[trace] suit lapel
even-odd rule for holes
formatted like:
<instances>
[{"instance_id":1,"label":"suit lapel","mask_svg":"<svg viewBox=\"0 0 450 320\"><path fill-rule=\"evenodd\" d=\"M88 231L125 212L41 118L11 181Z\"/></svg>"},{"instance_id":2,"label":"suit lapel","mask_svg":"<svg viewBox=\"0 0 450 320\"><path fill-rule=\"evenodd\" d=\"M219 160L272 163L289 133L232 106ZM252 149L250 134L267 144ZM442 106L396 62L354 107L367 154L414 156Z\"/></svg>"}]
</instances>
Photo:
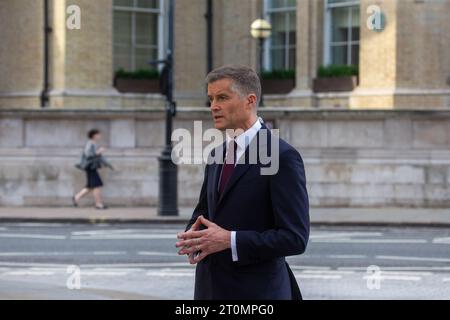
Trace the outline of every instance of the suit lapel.
<instances>
[{"instance_id":1,"label":"suit lapel","mask_svg":"<svg viewBox=\"0 0 450 320\"><path fill-rule=\"evenodd\" d=\"M220 196L219 201L216 206L220 205L220 204L226 195L234 186L241 176L242 176L247 172L251 165L247 163L243 164L238 164L235 168L232 175L225 188L223 192Z\"/></svg>"},{"instance_id":2,"label":"suit lapel","mask_svg":"<svg viewBox=\"0 0 450 320\"><path fill-rule=\"evenodd\" d=\"M212 208L216 208L219 198L218 185L221 173L222 168L222 164L216 163L215 162L212 164L213 168L213 172L212 179L210 182L209 189L210 187L213 197L213 199ZM225 144L226 146L225 142L222 146L214 150L214 155L217 151L222 153L222 160L225 156Z\"/></svg>"},{"instance_id":3,"label":"suit lapel","mask_svg":"<svg viewBox=\"0 0 450 320\"><path fill-rule=\"evenodd\" d=\"M222 168L222 165L220 164L215 164L214 167L212 183L213 205L213 206L215 209L218 203L219 199L218 185Z\"/></svg>"}]
</instances>

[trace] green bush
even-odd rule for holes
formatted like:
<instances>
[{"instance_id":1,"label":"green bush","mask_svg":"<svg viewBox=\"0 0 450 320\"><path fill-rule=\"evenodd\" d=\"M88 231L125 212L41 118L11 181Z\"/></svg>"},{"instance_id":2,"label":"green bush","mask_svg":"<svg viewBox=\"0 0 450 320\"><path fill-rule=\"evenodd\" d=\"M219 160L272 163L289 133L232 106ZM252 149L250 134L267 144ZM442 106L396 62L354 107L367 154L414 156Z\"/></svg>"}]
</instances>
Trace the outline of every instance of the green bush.
<instances>
[{"instance_id":1,"label":"green bush","mask_svg":"<svg viewBox=\"0 0 450 320\"><path fill-rule=\"evenodd\" d=\"M155 69L141 69L134 71L126 71L122 69L119 69L115 74L116 78L127 79L158 79L160 75L159 76L159 71Z\"/></svg>"},{"instance_id":2,"label":"green bush","mask_svg":"<svg viewBox=\"0 0 450 320\"><path fill-rule=\"evenodd\" d=\"M357 66L353 65L330 65L326 66L320 66L318 70L318 77L324 78L325 77L338 77L353 76L357 76L359 72Z\"/></svg>"},{"instance_id":3,"label":"green bush","mask_svg":"<svg viewBox=\"0 0 450 320\"><path fill-rule=\"evenodd\" d=\"M295 79L295 70L274 70L270 71L263 71L262 74L262 79Z\"/></svg>"}]
</instances>

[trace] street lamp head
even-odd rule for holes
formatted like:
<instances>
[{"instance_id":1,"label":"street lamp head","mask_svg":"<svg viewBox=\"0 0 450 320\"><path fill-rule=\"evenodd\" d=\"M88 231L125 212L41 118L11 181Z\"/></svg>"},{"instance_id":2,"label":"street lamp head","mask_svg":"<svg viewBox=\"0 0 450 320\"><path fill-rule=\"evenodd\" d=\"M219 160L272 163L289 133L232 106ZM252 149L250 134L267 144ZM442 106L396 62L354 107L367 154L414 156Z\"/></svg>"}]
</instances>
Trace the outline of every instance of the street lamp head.
<instances>
[{"instance_id":1,"label":"street lamp head","mask_svg":"<svg viewBox=\"0 0 450 320\"><path fill-rule=\"evenodd\" d=\"M253 38L258 39L265 39L271 36L271 32L272 28L271 24L267 21L263 19L256 19L251 25L251 34Z\"/></svg>"}]
</instances>

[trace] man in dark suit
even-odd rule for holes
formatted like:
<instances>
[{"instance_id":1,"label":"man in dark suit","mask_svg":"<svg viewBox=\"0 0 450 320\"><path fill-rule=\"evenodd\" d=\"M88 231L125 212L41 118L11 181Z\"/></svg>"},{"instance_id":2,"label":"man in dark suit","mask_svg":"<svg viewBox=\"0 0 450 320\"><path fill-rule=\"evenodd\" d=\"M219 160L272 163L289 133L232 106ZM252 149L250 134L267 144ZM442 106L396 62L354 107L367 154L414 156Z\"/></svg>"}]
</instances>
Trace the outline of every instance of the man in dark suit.
<instances>
[{"instance_id":1,"label":"man in dark suit","mask_svg":"<svg viewBox=\"0 0 450 320\"><path fill-rule=\"evenodd\" d=\"M258 75L250 68L238 66L225 66L211 72L207 77L208 91L215 128L226 132L226 142L211 153L210 158L222 161L208 161L198 203L185 232L178 234L177 246L181 255L188 255L191 264L197 264L195 284L195 299L301 299L301 294L294 275L285 260L286 256L302 254L305 250L309 236L309 208L303 161L299 153L285 141L274 136L257 116L257 108L261 95L261 85ZM269 174L263 172L271 166L277 170ZM270 161L264 161L262 155L267 155Z\"/></svg>"}]
</instances>

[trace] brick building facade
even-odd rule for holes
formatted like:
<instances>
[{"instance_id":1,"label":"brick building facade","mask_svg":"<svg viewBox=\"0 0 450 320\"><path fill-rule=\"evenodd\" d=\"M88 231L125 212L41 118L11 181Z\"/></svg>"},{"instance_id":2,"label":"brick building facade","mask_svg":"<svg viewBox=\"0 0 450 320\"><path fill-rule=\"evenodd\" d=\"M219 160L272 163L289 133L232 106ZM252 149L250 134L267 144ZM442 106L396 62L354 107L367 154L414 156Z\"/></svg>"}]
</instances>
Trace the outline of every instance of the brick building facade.
<instances>
[{"instance_id":1,"label":"brick building facade","mask_svg":"<svg viewBox=\"0 0 450 320\"><path fill-rule=\"evenodd\" d=\"M272 22L272 37L264 43L264 71L273 76L278 71L289 73L296 80L287 92L266 95L261 115L281 130L282 135L300 149L305 158L312 204L331 206L448 206L450 201L450 39L450 0L212 0L212 66L235 63L258 67L258 43L250 36L250 26L253 20L262 16ZM158 93L119 92L115 86L115 74L120 69L129 72L147 68L150 60L164 58L166 52L167 0L48 0L48 21L52 31L48 33L48 64L45 68L44 0L2 0L0 4L0 132L0 205L64 205L82 182L82 176L73 168L87 129L95 125L103 130L113 159L121 170L107 174L110 184L105 191L110 203L130 205L154 205L157 200L157 157L163 144L164 116L164 97ZM191 128L193 120L208 120L204 79L208 69L207 0L175 0L175 96L180 111L175 125ZM329 65L357 65L358 86L348 91L318 91L313 85L320 67ZM195 201L201 179L201 167L180 167L181 204L191 206ZM80 29L69 28L73 5L80 9ZM43 109L41 99L43 91L48 95L48 104ZM44 90L45 70L48 70L48 91ZM188 182L186 176L196 177Z\"/></svg>"}]
</instances>

